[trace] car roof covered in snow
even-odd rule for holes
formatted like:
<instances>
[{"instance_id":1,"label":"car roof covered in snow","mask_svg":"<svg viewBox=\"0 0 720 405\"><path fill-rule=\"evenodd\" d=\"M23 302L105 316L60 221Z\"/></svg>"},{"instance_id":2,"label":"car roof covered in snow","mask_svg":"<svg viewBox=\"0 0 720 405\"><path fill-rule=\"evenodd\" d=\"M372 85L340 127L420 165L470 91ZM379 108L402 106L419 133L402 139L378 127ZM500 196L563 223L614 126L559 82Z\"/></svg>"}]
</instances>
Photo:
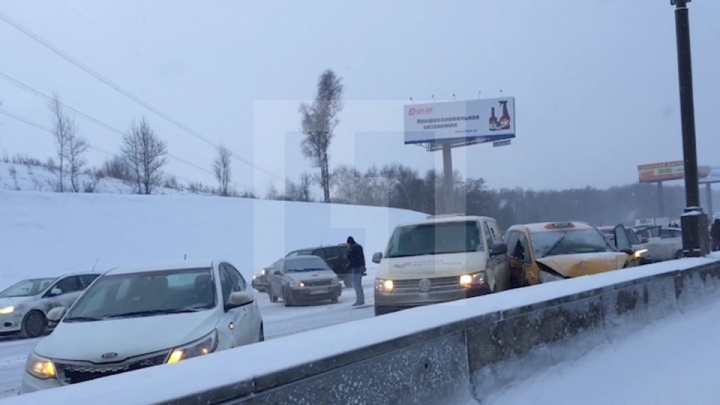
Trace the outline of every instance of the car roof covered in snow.
<instances>
[{"instance_id":1,"label":"car roof covered in snow","mask_svg":"<svg viewBox=\"0 0 720 405\"><path fill-rule=\"evenodd\" d=\"M105 274L109 275L150 272L154 271L171 270L196 269L201 268L211 268L214 263L221 262L218 260L206 259L208 260L189 260L164 262L144 265L116 267L110 270Z\"/></svg>"}]
</instances>

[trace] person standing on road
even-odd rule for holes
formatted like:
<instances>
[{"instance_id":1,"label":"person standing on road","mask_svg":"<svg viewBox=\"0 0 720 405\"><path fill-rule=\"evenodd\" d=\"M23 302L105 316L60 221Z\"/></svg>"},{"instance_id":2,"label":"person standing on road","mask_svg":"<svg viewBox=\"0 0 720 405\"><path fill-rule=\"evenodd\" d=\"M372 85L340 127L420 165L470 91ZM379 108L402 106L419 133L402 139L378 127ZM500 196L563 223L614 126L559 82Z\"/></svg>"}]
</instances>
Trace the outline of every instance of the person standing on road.
<instances>
[{"instance_id":1,"label":"person standing on road","mask_svg":"<svg viewBox=\"0 0 720 405\"><path fill-rule=\"evenodd\" d=\"M715 220L711 228L712 250L715 251L719 251L720 249L720 219L715 219Z\"/></svg>"},{"instance_id":2,"label":"person standing on road","mask_svg":"<svg viewBox=\"0 0 720 405\"><path fill-rule=\"evenodd\" d=\"M351 236L347 238L347 243L349 247L347 254L348 261L349 261L353 279L352 283L356 293L356 302L352 305L357 306L364 305L364 293L362 285L362 277L365 272L365 261L363 249L361 245L356 243L353 237Z\"/></svg>"}]
</instances>

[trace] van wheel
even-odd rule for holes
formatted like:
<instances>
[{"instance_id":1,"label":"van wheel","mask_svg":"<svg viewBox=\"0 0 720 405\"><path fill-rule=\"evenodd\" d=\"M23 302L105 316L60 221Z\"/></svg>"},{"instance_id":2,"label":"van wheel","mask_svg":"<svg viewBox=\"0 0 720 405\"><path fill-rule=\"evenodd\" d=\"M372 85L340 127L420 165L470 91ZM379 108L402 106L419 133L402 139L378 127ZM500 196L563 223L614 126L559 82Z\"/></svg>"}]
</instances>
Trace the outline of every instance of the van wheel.
<instances>
[{"instance_id":1,"label":"van wheel","mask_svg":"<svg viewBox=\"0 0 720 405\"><path fill-rule=\"evenodd\" d=\"M35 338L41 335L45 330L47 326L47 320L41 312L37 311L33 311L26 315L26 316L22 323L21 332L21 337L26 338Z\"/></svg>"}]
</instances>

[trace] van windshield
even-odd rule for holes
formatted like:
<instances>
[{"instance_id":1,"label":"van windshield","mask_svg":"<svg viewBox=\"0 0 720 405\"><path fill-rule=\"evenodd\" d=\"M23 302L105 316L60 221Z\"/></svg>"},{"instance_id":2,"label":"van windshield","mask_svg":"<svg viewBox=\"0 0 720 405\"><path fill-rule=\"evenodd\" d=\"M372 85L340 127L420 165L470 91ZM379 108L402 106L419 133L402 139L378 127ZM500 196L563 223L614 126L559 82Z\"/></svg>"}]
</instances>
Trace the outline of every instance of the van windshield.
<instances>
[{"instance_id":1,"label":"van windshield","mask_svg":"<svg viewBox=\"0 0 720 405\"><path fill-rule=\"evenodd\" d=\"M456 253L480 251L483 247L479 231L474 221L465 222L457 222L435 223L400 227L394 233L390 241L387 258Z\"/></svg>"}]
</instances>

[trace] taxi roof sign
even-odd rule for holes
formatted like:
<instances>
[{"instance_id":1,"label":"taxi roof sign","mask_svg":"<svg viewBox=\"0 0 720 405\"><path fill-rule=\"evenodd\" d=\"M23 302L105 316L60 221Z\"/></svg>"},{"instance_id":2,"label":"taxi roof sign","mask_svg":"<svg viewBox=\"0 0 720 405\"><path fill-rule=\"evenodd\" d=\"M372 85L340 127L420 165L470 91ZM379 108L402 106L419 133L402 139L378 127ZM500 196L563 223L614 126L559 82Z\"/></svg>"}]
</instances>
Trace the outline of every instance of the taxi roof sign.
<instances>
[{"instance_id":1,"label":"taxi roof sign","mask_svg":"<svg viewBox=\"0 0 720 405\"><path fill-rule=\"evenodd\" d=\"M545 228L548 229L570 229L575 227L575 225L571 222L554 222L556 223L551 223L546 225Z\"/></svg>"}]
</instances>

